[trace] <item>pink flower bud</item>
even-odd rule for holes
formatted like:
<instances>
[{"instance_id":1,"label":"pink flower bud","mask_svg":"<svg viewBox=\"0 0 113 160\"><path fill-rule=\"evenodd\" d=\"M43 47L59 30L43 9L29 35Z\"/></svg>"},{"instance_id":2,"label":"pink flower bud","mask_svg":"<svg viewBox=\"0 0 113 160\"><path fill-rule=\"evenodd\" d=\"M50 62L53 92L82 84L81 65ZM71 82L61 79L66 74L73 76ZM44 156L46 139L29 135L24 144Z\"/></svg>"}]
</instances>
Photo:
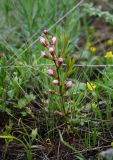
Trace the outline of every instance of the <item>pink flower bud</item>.
<instances>
[{"instance_id":1,"label":"pink flower bud","mask_svg":"<svg viewBox=\"0 0 113 160\"><path fill-rule=\"evenodd\" d=\"M55 48L51 47L50 46L49 51L52 55L54 51L54 49Z\"/></svg>"},{"instance_id":2,"label":"pink flower bud","mask_svg":"<svg viewBox=\"0 0 113 160\"><path fill-rule=\"evenodd\" d=\"M48 35L48 31L45 29L44 28L43 33L46 35Z\"/></svg>"},{"instance_id":3,"label":"pink flower bud","mask_svg":"<svg viewBox=\"0 0 113 160\"><path fill-rule=\"evenodd\" d=\"M58 58L58 65L60 66L63 62L63 58Z\"/></svg>"},{"instance_id":4,"label":"pink flower bud","mask_svg":"<svg viewBox=\"0 0 113 160\"><path fill-rule=\"evenodd\" d=\"M47 72L51 77L52 75L53 77L54 73L53 69L48 69Z\"/></svg>"},{"instance_id":5,"label":"pink flower bud","mask_svg":"<svg viewBox=\"0 0 113 160\"><path fill-rule=\"evenodd\" d=\"M56 43L56 39L57 41L56 37L53 37L51 41L51 45L54 45L55 47Z\"/></svg>"},{"instance_id":6,"label":"pink flower bud","mask_svg":"<svg viewBox=\"0 0 113 160\"><path fill-rule=\"evenodd\" d=\"M59 81L57 80L53 80L53 84L58 85L59 83Z\"/></svg>"},{"instance_id":7,"label":"pink flower bud","mask_svg":"<svg viewBox=\"0 0 113 160\"><path fill-rule=\"evenodd\" d=\"M40 42L43 44L45 44L46 41L45 38L41 37L39 37Z\"/></svg>"},{"instance_id":8,"label":"pink flower bud","mask_svg":"<svg viewBox=\"0 0 113 160\"><path fill-rule=\"evenodd\" d=\"M41 57L42 57L46 58L47 56L47 54L46 53L42 51L41 53Z\"/></svg>"},{"instance_id":9,"label":"pink flower bud","mask_svg":"<svg viewBox=\"0 0 113 160\"><path fill-rule=\"evenodd\" d=\"M40 37L39 38L39 39L43 46L47 47L48 45L46 40L44 39L46 38Z\"/></svg>"},{"instance_id":10,"label":"pink flower bud","mask_svg":"<svg viewBox=\"0 0 113 160\"><path fill-rule=\"evenodd\" d=\"M48 69L47 72L49 75L57 79L58 78L58 74L52 69Z\"/></svg>"},{"instance_id":11,"label":"pink flower bud","mask_svg":"<svg viewBox=\"0 0 113 160\"><path fill-rule=\"evenodd\" d=\"M66 90L72 87L72 81L68 81L66 84Z\"/></svg>"}]
</instances>

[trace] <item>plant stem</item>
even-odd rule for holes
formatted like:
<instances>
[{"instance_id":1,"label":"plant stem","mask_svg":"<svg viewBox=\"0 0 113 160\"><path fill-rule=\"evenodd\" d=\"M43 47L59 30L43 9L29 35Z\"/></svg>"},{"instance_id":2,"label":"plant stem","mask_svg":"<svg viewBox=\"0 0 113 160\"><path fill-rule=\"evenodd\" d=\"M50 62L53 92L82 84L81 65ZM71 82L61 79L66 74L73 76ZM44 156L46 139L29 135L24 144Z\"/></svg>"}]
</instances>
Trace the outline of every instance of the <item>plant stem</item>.
<instances>
[{"instance_id":1,"label":"plant stem","mask_svg":"<svg viewBox=\"0 0 113 160\"><path fill-rule=\"evenodd\" d=\"M58 75L59 87L59 91L61 98L62 106L64 113L65 116L66 114L64 103L64 97L62 89L62 84L60 79L59 68L57 65L56 60L54 60L55 66L56 66L56 70ZM54 57L54 59L55 59L55 58Z\"/></svg>"}]
</instances>

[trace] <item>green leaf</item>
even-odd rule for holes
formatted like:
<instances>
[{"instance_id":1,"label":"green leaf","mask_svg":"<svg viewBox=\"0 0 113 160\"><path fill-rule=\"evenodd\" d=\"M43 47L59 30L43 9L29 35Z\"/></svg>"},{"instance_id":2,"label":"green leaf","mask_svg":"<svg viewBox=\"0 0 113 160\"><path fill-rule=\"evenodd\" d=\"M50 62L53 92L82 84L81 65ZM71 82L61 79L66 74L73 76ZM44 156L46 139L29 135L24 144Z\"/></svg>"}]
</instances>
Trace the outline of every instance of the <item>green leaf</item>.
<instances>
[{"instance_id":1,"label":"green leaf","mask_svg":"<svg viewBox=\"0 0 113 160\"><path fill-rule=\"evenodd\" d=\"M76 80L74 83L74 85L70 90L71 93L72 91L74 95L75 94L80 91L85 91L86 89L86 83L80 82Z\"/></svg>"},{"instance_id":2,"label":"green leaf","mask_svg":"<svg viewBox=\"0 0 113 160\"><path fill-rule=\"evenodd\" d=\"M113 142L111 142L111 147L113 147Z\"/></svg>"},{"instance_id":3,"label":"green leaf","mask_svg":"<svg viewBox=\"0 0 113 160\"><path fill-rule=\"evenodd\" d=\"M36 139L37 133L37 128L36 128L32 130L31 134L32 140Z\"/></svg>"},{"instance_id":4,"label":"green leaf","mask_svg":"<svg viewBox=\"0 0 113 160\"><path fill-rule=\"evenodd\" d=\"M18 100L18 104L14 107L22 109L23 108L29 104L31 102L35 100L35 96L32 94L28 95L25 96L25 97Z\"/></svg>"},{"instance_id":5,"label":"green leaf","mask_svg":"<svg viewBox=\"0 0 113 160\"><path fill-rule=\"evenodd\" d=\"M64 47L61 53L61 55L64 59L68 45L69 39L68 35L65 35L64 38Z\"/></svg>"},{"instance_id":6,"label":"green leaf","mask_svg":"<svg viewBox=\"0 0 113 160\"><path fill-rule=\"evenodd\" d=\"M14 90L9 90L7 93L10 98L13 98L14 94Z\"/></svg>"}]
</instances>

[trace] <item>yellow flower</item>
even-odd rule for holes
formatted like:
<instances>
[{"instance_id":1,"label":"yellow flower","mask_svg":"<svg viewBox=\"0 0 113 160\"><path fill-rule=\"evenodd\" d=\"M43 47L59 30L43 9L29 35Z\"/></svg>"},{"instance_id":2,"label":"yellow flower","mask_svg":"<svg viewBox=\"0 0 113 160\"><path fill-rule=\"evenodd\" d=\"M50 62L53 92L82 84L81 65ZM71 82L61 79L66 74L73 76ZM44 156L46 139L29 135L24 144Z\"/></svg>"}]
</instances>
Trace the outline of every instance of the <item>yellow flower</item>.
<instances>
[{"instance_id":1,"label":"yellow flower","mask_svg":"<svg viewBox=\"0 0 113 160\"><path fill-rule=\"evenodd\" d=\"M95 53L97 49L95 49L97 48L93 46L89 48L89 49L91 53Z\"/></svg>"},{"instance_id":2,"label":"yellow flower","mask_svg":"<svg viewBox=\"0 0 113 160\"><path fill-rule=\"evenodd\" d=\"M91 43L89 42L87 42L85 46L87 49L91 46Z\"/></svg>"},{"instance_id":3,"label":"yellow flower","mask_svg":"<svg viewBox=\"0 0 113 160\"><path fill-rule=\"evenodd\" d=\"M110 38L107 42L108 45L111 46L113 45L113 40L111 39Z\"/></svg>"},{"instance_id":4,"label":"yellow flower","mask_svg":"<svg viewBox=\"0 0 113 160\"><path fill-rule=\"evenodd\" d=\"M107 51L105 57L108 58L113 58L113 54L112 51L108 51L108 53Z\"/></svg>"},{"instance_id":5,"label":"yellow flower","mask_svg":"<svg viewBox=\"0 0 113 160\"><path fill-rule=\"evenodd\" d=\"M90 91L94 90L96 87L93 83L87 82L87 86Z\"/></svg>"}]
</instances>

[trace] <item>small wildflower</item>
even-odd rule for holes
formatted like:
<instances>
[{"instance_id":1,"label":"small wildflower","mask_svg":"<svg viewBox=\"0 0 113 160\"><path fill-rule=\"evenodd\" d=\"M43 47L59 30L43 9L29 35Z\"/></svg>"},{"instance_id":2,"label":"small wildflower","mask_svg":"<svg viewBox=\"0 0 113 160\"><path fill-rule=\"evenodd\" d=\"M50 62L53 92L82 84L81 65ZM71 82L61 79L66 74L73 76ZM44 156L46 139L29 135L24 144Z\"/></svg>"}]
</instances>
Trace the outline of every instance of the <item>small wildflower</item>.
<instances>
[{"instance_id":1,"label":"small wildflower","mask_svg":"<svg viewBox=\"0 0 113 160\"><path fill-rule=\"evenodd\" d=\"M53 80L53 84L58 85L59 83L59 81L57 80Z\"/></svg>"},{"instance_id":2,"label":"small wildflower","mask_svg":"<svg viewBox=\"0 0 113 160\"><path fill-rule=\"evenodd\" d=\"M110 38L107 42L108 45L111 46L113 45L113 40L111 39Z\"/></svg>"},{"instance_id":3,"label":"small wildflower","mask_svg":"<svg viewBox=\"0 0 113 160\"><path fill-rule=\"evenodd\" d=\"M43 46L47 47L48 45L46 40L44 39L46 38L40 37L39 38L39 39Z\"/></svg>"},{"instance_id":4,"label":"small wildflower","mask_svg":"<svg viewBox=\"0 0 113 160\"><path fill-rule=\"evenodd\" d=\"M51 41L51 45L55 46L56 44L56 39L57 41L56 37L53 37Z\"/></svg>"},{"instance_id":5,"label":"small wildflower","mask_svg":"<svg viewBox=\"0 0 113 160\"><path fill-rule=\"evenodd\" d=\"M94 90L96 87L93 83L91 83L87 82L87 86L90 91Z\"/></svg>"},{"instance_id":6,"label":"small wildflower","mask_svg":"<svg viewBox=\"0 0 113 160\"><path fill-rule=\"evenodd\" d=\"M57 78L58 78L58 74L52 69L48 69L47 72L50 76Z\"/></svg>"},{"instance_id":7,"label":"small wildflower","mask_svg":"<svg viewBox=\"0 0 113 160\"><path fill-rule=\"evenodd\" d=\"M48 31L45 29L44 28L43 33L46 35L48 35Z\"/></svg>"},{"instance_id":8,"label":"small wildflower","mask_svg":"<svg viewBox=\"0 0 113 160\"><path fill-rule=\"evenodd\" d=\"M51 77L52 75L53 77L54 73L53 69L48 69L47 72Z\"/></svg>"},{"instance_id":9,"label":"small wildflower","mask_svg":"<svg viewBox=\"0 0 113 160\"><path fill-rule=\"evenodd\" d=\"M72 81L68 81L66 84L66 90L72 87Z\"/></svg>"},{"instance_id":10,"label":"small wildflower","mask_svg":"<svg viewBox=\"0 0 113 160\"><path fill-rule=\"evenodd\" d=\"M94 46L90 47L89 49L91 53L95 53L97 49L95 48L97 47L92 47Z\"/></svg>"},{"instance_id":11,"label":"small wildflower","mask_svg":"<svg viewBox=\"0 0 113 160\"><path fill-rule=\"evenodd\" d=\"M52 55L54 53L54 49L55 48L51 47L50 46L49 51Z\"/></svg>"},{"instance_id":12,"label":"small wildflower","mask_svg":"<svg viewBox=\"0 0 113 160\"><path fill-rule=\"evenodd\" d=\"M108 53L107 51L105 57L108 58L113 58L113 54L112 51L108 51Z\"/></svg>"},{"instance_id":13,"label":"small wildflower","mask_svg":"<svg viewBox=\"0 0 113 160\"><path fill-rule=\"evenodd\" d=\"M91 46L91 43L89 42L87 42L85 46L87 49Z\"/></svg>"},{"instance_id":14,"label":"small wildflower","mask_svg":"<svg viewBox=\"0 0 113 160\"><path fill-rule=\"evenodd\" d=\"M58 58L58 65L60 66L63 62L63 58Z\"/></svg>"},{"instance_id":15,"label":"small wildflower","mask_svg":"<svg viewBox=\"0 0 113 160\"><path fill-rule=\"evenodd\" d=\"M41 57L46 58L47 56L47 54L46 53L42 51L41 53Z\"/></svg>"}]
</instances>

